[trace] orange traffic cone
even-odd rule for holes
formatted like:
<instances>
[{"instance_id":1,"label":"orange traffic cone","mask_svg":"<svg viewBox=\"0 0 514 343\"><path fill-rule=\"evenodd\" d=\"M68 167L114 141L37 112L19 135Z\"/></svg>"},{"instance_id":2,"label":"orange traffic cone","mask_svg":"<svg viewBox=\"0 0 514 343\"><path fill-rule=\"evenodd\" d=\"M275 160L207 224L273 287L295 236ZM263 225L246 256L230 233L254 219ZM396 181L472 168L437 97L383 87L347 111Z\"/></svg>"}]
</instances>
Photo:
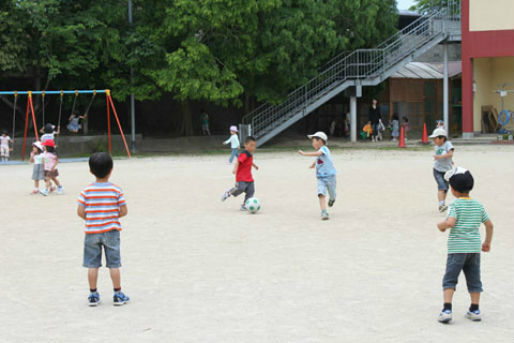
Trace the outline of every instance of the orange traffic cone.
<instances>
[{"instance_id":1,"label":"orange traffic cone","mask_svg":"<svg viewBox=\"0 0 514 343\"><path fill-rule=\"evenodd\" d=\"M406 148L405 139L405 133L404 128L405 127L401 126L400 135L399 143L398 147L401 148Z\"/></svg>"},{"instance_id":2,"label":"orange traffic cone","mask_svg":"<svg viewBox=\"0 0 514 343\"><path fill-rule=\"evenodd\" d=\"M429 143L428 138L426 123L424 123L422 138L422 144L427 144Z\"/></svg>"}]
</instances>

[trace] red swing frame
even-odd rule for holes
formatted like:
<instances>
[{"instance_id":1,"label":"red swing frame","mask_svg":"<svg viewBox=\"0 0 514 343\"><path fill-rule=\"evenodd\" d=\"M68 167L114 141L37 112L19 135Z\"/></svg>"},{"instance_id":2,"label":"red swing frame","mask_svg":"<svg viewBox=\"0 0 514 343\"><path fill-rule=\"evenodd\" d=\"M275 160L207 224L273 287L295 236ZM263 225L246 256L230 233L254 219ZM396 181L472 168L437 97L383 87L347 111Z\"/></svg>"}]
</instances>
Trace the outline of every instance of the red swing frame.
<instances>
[{"instance_id":1,"label":"red swing frame","mask_svg":"<svg viewBox=\"0 0 514 343\"><path fill-rule=\"evenodd\" d=\"M114 103L112 99L110 90L106 88L105 92L106 96L107 112L108 140L109 153L112 154L111 118L111 109L119 129L127 155L130 159L131 154L117 113ZM32 95L32 91L28 91L26 114L24 132L22 154L22 160L25 160L26 152L27 135L28 131L29 115L31 116L33 122L35 137L39 142L39 136L37 128L35 111L34 110Z\"/></svg>"}]
</instances>

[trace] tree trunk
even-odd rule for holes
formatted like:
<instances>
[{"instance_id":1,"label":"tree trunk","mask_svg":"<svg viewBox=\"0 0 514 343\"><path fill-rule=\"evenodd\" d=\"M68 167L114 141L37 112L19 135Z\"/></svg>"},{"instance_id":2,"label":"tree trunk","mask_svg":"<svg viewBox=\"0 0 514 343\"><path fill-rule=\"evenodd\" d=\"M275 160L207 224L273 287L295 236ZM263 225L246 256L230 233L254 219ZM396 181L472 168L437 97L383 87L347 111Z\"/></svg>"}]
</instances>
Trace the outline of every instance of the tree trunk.
<instances>
[{"instance_id":1,"label":"tree trunk","mask_svg":"<svg viewBox=\"0 0 514 343\"><path fill-rule=\"evenodd\" d=\"M185 100L181 102L181 114L180 127L179 134L182 136L192 136L194 133L193 126L191 109L190 108L190 104L188 100Z\"/></svg>"}]
</instances>

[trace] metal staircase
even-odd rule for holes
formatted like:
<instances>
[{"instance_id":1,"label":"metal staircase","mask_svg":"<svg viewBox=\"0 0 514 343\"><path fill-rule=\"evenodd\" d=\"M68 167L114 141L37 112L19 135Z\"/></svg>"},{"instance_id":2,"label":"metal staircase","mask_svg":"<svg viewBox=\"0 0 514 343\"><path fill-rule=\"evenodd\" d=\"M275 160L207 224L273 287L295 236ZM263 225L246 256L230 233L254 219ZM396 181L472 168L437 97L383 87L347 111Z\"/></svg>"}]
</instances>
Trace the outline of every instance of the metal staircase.
<instances>
[{"instance_id":1,"label":"metal staircase","mask_svg":"<svg viewBox=\"0 0 514 343\"><path fill-rule=\"evenodd\" d=\"M460 7L457 2L453 5L430 14L424 15L373 49L358 49L347 55L340 55L331 60L319 74L304 85L291 92L283 102L277 105L263 104L252 112L243 117L243 125L249 125L251 134L256 137L259 146L265 143L281 132L289 127L347 88L353 86L372 86L381 83L401 68L443 41L460 41Z\"/></svg>"}]
</instances>

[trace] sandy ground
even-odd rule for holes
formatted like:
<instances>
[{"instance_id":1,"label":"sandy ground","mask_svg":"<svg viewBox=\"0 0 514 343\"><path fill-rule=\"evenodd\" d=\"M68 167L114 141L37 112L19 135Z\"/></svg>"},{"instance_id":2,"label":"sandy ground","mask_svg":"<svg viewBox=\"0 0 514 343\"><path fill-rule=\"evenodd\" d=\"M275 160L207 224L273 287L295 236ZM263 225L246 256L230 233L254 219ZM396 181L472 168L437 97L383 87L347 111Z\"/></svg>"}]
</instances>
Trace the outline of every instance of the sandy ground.
<instances>
[{"instance_id":1,"label":"sandy ground","mask_svg":"<svg viewBox=\"0 0 514 343\"><path fill-rule=\"evenodd\" d=\"M102 268L99 287L104 302L97 308L88 308L86 301L88 290L85 271L82 267L82 222L75 214L77 193L91 180L86 163L61 164L60 169L66 194L59 196L31 196L31 165L0 166L1 193L0 308L0 342L295 342L512 342L514 338L514 270L513 265L514 151L513 147L475 146L457 148L455 162L472 170L476 180L476 190L471 194L486 206L496 229L491 252L482 256L484 290L481 307L484 320L474 324L463 317L469 302L462 275L454 303L454 324L444 326L435 320L442 306L441 281L445 266L447 234L440 233L434 225L444 217L437 212L436 187L431 171L431 151L339 150L333 153L338 170L339 196L328 222L319 221L315 178L308 166L312 160L293 153L256 153L256 163L262 168L255 174L257 194L263 205L261 214L252 215L238 211L241 198L220 202L220 194L232 184L231 168L222 155L148 158L116 161L113 180L124 188L130 210L122 234L123 286L133 302L121 308L112 306L112 290L107 271Z\"/></svg>"}]
</instances>

